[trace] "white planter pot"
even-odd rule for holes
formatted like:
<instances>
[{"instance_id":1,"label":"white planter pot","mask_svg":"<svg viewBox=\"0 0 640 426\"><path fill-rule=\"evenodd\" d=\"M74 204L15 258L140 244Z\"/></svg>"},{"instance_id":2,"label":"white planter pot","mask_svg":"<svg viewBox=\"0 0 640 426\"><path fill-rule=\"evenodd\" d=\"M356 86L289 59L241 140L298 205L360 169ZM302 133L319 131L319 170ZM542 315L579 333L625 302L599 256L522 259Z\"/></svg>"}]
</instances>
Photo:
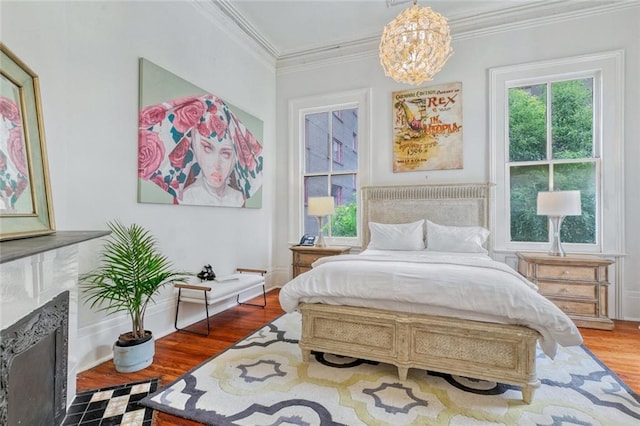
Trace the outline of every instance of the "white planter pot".
<instances>
[{"instance_id":1,"label":"white planter pot","mask_svg":"<svg viewBox=\"0 0 640 426\"><path fill-rule=\"evenodd\" d=\"M141 370L152 364L155 351L155 342L153 336L151 339L138 345L128 346L118 346L115 342L113 346L113 360L117 371L125 373L133 372Z\"/></svg>"}]
</instances>

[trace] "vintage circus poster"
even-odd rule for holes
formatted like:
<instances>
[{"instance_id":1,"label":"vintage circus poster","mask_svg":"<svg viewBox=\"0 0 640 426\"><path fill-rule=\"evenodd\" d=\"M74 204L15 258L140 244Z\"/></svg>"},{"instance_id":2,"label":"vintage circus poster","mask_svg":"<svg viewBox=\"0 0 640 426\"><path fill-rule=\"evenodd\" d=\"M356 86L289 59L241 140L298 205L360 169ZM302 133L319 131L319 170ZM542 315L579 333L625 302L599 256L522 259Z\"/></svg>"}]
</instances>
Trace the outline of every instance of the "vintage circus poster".
<instances>
[{"instance_id":1,"label":"vintage circus poster","mask_svg":"<svg viewBox=\"0 0 640 426\"><path fill-rule=\"evenodd\" d=\"M393 172L400 172L459 169L463 169L462 134L462 83L458 82L397 92L392 92L393 116Z\"/></svg>"}]
</instances>

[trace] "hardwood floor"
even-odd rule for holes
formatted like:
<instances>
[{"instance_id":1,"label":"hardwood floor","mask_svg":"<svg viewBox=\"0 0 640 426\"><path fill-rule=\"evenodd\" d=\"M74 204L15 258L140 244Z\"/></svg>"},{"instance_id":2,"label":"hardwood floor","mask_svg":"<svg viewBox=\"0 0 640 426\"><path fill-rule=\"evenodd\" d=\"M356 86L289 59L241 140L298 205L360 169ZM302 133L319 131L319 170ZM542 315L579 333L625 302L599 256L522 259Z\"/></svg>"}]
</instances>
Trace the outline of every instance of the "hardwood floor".
<instances>
[{"instance_id":1,"label":"hardwood floor","mask_svg":"<svg viewBox=\"0 0 640 426\"><path fill-rule=\"evenodd\" d=\"M612 370L632 389L640 395L640 333L639 324L635 322L614 320L615 324L615 329L611 331L581 328L580 330L584 341L584 345L606 365Z\"/></svg>"},{"instance_id":2,"label":"hardwood floor","mask_svg":"<svg viewBox=\"0 0 640 426\"><path fill-rule=\"evenodd\" d=\"M223 351L234 343L283 314L278 301L278 289L267 292L267 307L238 306L218 314L210 318L211 332L209 336L200 336L189 333L176 332L157 340L154 362L150 367L136 373L117 373L111 360L91 369L80 373L77 378L77 392L156 377L160 378L160 387L171 383L184 373L209 358ZM640 393L640 331L636 322L616 321L616 328L612 331L605 331L589 329L581 329L585 345L637 393ZM156 411L156 425L192 426L201 424ZM206 333L206 322L201 321L188 328ZM250 303L262 303L261 295Z\"/></svg>"},{"instance_id":3,"label":"hardwood floor","mask_svg":"<svg viewBox=\"0 0 640 426\"><path fill-rule=\"evenodd\" d=\"M209 336L202 336L184 332L175 332L156 341L154 363L145 369L132 373L120 373L115 370L112 360L77 375L77 392L157 377L161 380L159 386L170 384L187 371L211 357L220 353L233 344L283 314L278 299L278 289L267 292L267 304L265 308L243 305L238 306L220 313L210 318L211 331ZM201 424L157 411L155 411L155 425L188 426ZM206 321L202 320L187 329L206 333ZM262 295L248 302L253 303L262 303Z\"/></svg>"}]
</instances>

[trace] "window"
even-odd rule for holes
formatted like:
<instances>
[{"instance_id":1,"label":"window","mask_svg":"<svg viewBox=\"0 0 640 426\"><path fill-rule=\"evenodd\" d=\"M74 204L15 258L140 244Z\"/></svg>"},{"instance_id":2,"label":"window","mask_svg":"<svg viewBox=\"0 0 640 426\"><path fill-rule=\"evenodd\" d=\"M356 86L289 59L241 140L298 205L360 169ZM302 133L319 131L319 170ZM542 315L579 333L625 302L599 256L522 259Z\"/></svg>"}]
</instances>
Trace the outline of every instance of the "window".
<instances>
[{"instance_id":1,"label":"window","mask_svg":"<svg viewBox=\"0 0 640 426\"><path fill-rule=\"evenodd\" d=\"M330 221L324 220L323 231L329 244L359 245L359 189L368 182L367 142L369 135L369 89L290 101L290 121L293 125L291 136L292 168L294 175L291 181L290 210L293 219L289 231L289 241L297 241L303 233L318 234L318 223L315 217L311 217L306 214L308 197L330 195L334 197L336 211ZM355 143L358 139L362 142L359 146ZM344 141L348 144L345 150Z\"/></svg>"},{"instance_id":2,"label":"window","mask_svg":"<svg viewBox=\"0 0 640 426\"><path fill-rule=\"evenodd\" d=\"M305 205L304 210L304 225L303 234L318 234L318 222L315 217L307 216L306 211L306 200L311 196L333 196L336 210L330 221L326 222L324 233L329 237L357 238L357 195L358 155L357 151L351 151L343 156L343 145L340 138L358 131L358 115L352 111L340 109L304 114L305 136L304 144L305 148L305 168L303 172ZM344 120L350 116L351 120Z\"/></svg>"},{"instance_id":3,"label":"window","mask_svg":"<svg viewBox=\"0 0 640 426\"><path fill-rule=\"evenodd\" d=\"M334 139L333 142L333 162L337 165L343 165L343 143L338 140ZM357 157L357 153L355 149L354 151ZM357 125L357 120L356 123Z\"/></svg>"},{"instance_id":4,"label":"window","mask_svg":"<svg viewBox=\"0 0 640 426\"><path fill-rule=\"evenodd\" d=\"M537 192L552 190L581 190L582 216L567 216L563 222L561 238L565 250L573 252L621 252L623 248L622 174L617 166L622 150L621 123L622 99L621 82L618 78L622 51L493 69L490 71L491 95L491 179L496 185L492 219L495 251L533 250L548 251L551 238L547 216L537 216L536 208Z\"/></svg>"},{"instance_id":5,"label":"window","mask_svg":"<svg viewBox=\"0 0 640 426\"><path fill-rule=\"evenodd\" d=\"M597 215L596 200L600 199L599 186L600 145L594 137L593 128L599 127L600 117L594 114L594 77L567 80L546 80L529 85L520 85L508 88L508 159L505 164L510 187L510 242L547 242L551 239L547 216L536 216L536 200L538 191L559 190L581 190L582 216L566 216L561 231L561 240L566 243L596 244Z\"/></svg>"}]
</instances>

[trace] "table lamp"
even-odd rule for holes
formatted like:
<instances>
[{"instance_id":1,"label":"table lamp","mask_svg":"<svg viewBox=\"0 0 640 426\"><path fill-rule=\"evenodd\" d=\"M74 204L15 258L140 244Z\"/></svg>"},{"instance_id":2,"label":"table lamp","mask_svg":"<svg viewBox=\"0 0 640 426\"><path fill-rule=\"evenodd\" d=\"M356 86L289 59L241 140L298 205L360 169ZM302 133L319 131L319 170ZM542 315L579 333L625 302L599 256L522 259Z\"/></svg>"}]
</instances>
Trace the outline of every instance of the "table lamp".
<instances>
[{"instance_id":1,"label":"table lamp","mask_svg":"<svg viewBox=\"0 0 640 426\"><path fill-rule=\"evenodd\" d=\"M571 191L555 191L539 192L537 199L537 215L544 215L548 216L553 228L553 241L548 255L564 257L565 253L561 246L560 233L562 223L565 216L577 216L581 215L581 204L580 191L575 190Z\"/></svg>"},{"instance_id":2,"label":"table lamp","mask_svg":"<svg viewBox=\"0 0 640 426\"><path fill-rule=\"evenodd\" d=\"M318 220L318 239L316 243L316 247L327 247L323 237L322 224L324 216L331 215L335 213L334 204L334 199L330 196L325 197L308 197L308 205L307 214L311 216L316 216Z\"/></svg>"}]
</instances>

